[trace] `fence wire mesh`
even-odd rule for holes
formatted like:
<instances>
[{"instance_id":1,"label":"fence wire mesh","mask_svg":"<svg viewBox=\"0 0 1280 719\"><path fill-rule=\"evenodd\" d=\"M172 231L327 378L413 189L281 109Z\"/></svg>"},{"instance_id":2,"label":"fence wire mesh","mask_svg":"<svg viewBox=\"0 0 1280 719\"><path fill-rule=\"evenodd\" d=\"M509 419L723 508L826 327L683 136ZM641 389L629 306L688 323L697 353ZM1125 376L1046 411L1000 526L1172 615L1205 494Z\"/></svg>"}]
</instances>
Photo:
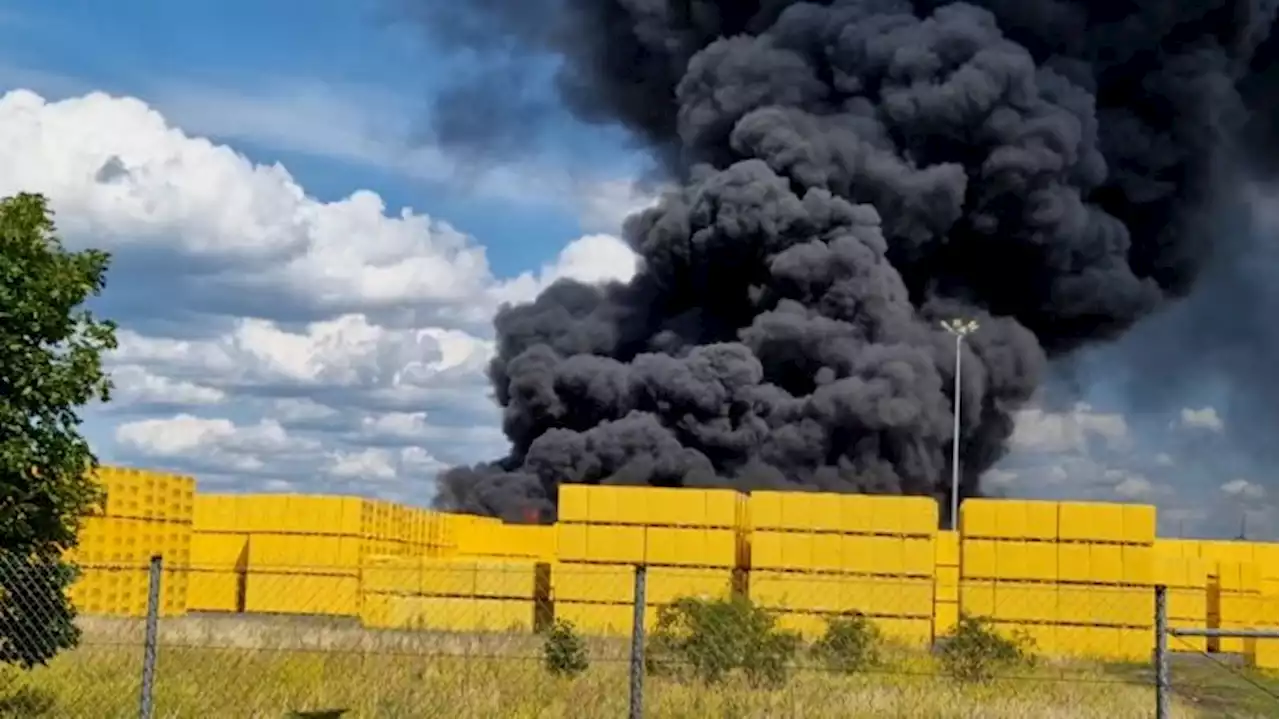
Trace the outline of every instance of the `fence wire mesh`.
<instances>
[{"instance_id":1,"label":"fence wire mesh","mask_svg":"<svg viewBox=\"0 0 1280 719\"><path fill-rule=\"evenodd\" d=\"M1194 707L1200 716L1252 717L1275 716L1280 702L1280 686L1274 673L1262 672L1248 665L1245 659L1252 651L1251 643L1261 641L1277 641L1237 638L1229 638L1232 643L1239 642L1248 652L1244 654L1217 651L1217 643L1201 637L1175 636L1168 638L1168 665L1169 685L1172 695L1184 705Z\"/></svg>"},{"instance_id":2,"label":"fence wire mesh","mask_svg":"<svg viewBox=\"0 0 1280 719\"><path fill-rule=\"evenodd\" d=\"M635 567L476 561L452 566L390 559L355 570L319 565L257 569L177 567L161 571L156 618L154 717L594 717L627 716L634 683L646 717L1028 717L1147 717L1153 715L1153 598L1149 587L1052 588L1033 584L960 583L949 589L930 579L795 573L742 573L728 569L648 567L638 588ZM81 615L73 616L62 596L72 577L61 562L0 556L0 717L137 717L140 713L149 568L135 564L86 566L69 593ZM1188 649L1172 663L1173 717L1201 716L1207 706L1234 717L1275 710L1275 679L1170 636L1170 650ZM643 652L632 653L637 589L642 589ZM951 596L982 614L972 618L939 607Z\"/></svg>"}]
</instances>

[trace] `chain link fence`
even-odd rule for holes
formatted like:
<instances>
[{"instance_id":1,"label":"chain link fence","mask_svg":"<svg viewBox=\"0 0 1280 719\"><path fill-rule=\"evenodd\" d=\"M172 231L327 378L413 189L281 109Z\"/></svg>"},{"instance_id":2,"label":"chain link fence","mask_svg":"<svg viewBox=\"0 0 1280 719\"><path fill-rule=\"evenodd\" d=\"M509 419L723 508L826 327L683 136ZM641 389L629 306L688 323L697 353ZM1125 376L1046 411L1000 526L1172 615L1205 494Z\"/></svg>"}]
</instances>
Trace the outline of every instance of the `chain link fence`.
<instances>
[{"instance_id":1,"label":"chain link fence","mask_svg":"<svg viewBox=\"0 0 1280 719\"><path fill-rule=\"evenodd\" d=\"M1009 603L1047 601L1035 592L991 594L991 619L958 617L945 629L921 608L919 581L887 578L839 582L807 575L755 585L744 574L578 565L555 569L554 592L546 575L480 565L471 575L412 573L396 566L354 582L334 569L292 567L214 580L191 569L162 570L161 565L94 567L96 585L71 592L95 591L119 605L138 609L135 616L71 616L62 597L71 575L58 561L0 559L1 717L476 717L1029 717L1151 717L1156 707L1154 596L1136 604L1148 613L1144 627L1121 624L1136 609L1132 592L1097 590L1086 600L1096 623L1052 627L1016 619L1035 612ZM1260 707L1275 711L1275 680L1205 652L1195 664L1196 652L1178 653L1170 659L1171 716L1247 716ZM211 602L225 602L229 611L182 612L167 604L162 584L183 584ZM1086 654L1091 642L1129 646L1130 658L1106 663L1070 655L1074 649ZM833 591L855 612L825 612Z\"/></svg>"}]
</instances>

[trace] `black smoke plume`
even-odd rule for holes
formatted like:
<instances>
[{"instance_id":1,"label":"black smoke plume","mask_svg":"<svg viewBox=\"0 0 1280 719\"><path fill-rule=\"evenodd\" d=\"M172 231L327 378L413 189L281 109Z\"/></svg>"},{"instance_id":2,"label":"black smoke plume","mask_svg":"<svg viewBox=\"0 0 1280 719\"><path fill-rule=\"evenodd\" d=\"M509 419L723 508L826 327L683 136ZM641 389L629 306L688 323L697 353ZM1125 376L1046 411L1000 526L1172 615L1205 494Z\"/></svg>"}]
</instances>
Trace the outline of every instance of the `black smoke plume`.
<instances>
[{"instance_id":1,"label":"black smoke plume","mask_svg":"<svg viewBox=\"0 0 1280 719\"><path fill-rule=\"evenodd\" d=\"M1210 210L1246 176L1275 174L1275 7L1242 0L986 0L970 4L871 0L799 3L782 0L551 0L505 3L488 0L422 16L479 49L559 55L559 95L583 121L622 124L681 186L626 223L624 237L644 261L632 282L598 287L561 281L528 304L502 309L495 321L498 349L489 371L512 451L497 463L445 472L440 479L439 506L520 519L530 506L552 518L558 485L565 482L812 489L946 496L950 466L954 342L938 322L951 317L977 318L982 328L964 344L961 413L962 494L980 495L979 477L1003 455L1014 411L1037 390L1047 361L1119 336L1151 312L1191 291L1216 248ZM520 117L492 113L486 132L520 133Z\"/></svg>"}]
</instances>

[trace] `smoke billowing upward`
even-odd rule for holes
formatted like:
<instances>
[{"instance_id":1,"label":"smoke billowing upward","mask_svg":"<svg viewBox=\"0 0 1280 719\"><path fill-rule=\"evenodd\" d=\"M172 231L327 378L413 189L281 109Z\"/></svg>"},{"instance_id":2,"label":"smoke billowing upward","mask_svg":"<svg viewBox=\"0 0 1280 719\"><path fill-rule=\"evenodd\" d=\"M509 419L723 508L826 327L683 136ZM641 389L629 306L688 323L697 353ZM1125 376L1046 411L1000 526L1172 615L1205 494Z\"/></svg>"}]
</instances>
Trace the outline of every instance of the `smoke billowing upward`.
<instances>
[{"instance_id":1,"label":"smoke billowing upward","mask_svg":"<svg viewBox=\"0 0 1280 719\"><path fill-rule=\"evenodd\" d=\"M987 0L971 4L897 0L712 2L708 0L548 0L542 4L485 2L451 14L451 27L468 27L475 48L560 55L560 97L584 121L621 124L646 146L680 187L626 223L623 236L643 260L632 282L598 287L560 281L529 304L506 308L495 319L499 349L489 371L512 449L502 461L442 474L440 505L519 519L530 506L553 517L557 485L567 482L777 488L943 495L949 478L954 342L938 321L955 316L977 319L982 328L964 343L961 414L962 493L980 494L979 476L1002 456L1016 409L1036 391L1047 361L1121 334L1165 303L1190 292L1215 250L1210 209L1246 175L1275 173L1275 8L1242 0L1154 1ZM519 117L493 116L487 130L519 138Z\"/></svg>"}]
</instances>

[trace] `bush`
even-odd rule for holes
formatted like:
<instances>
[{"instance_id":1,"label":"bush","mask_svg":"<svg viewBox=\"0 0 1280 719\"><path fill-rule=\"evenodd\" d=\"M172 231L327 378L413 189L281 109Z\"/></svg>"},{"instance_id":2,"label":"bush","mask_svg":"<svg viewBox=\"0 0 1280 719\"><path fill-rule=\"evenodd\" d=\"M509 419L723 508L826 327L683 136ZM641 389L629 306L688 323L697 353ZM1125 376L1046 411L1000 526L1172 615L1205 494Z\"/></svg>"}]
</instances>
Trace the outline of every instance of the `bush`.
<instances>
[{"instance_id":1,"label":"bush","mask_svg":"<svg viewBox=\"0 0 1280 719\"><path fill-rule=\"evenodd\" d=\"M743 597L724 599L682 598L660 610L656 627L650 638L646 653L646 668L650 673L672 675L687 674L707 684L720 682L733 671L739 670L753 686L778 686L785 683L794 657L800 644L799 635L777 629L775 617Z\"/></svg>"},{"instance_id":2,"label":"bush","mask_svg":"<svg viewBox=\"0 0 1280 719\"><path fill-rule=\"evenodd\" d=\"M1021 666L1029 666L1034 663L1034 640L1020 630L1008 637L998 634L988 619L962 616L955 627L945 638L940 657L944 670L953 677L961 681L983 683L991 681L1001 672Z\"/></svg>"},{"instance_id":3,"label":"bush","mask_svg":"<svg viewBox=\"0 0 1280 719\"><path fill-rule=\"evenodd\" d=\"M557 676L576 677L590 668L585 643L572 624L566 620L556 619L545 634L543 649L545 666L548 672Z\"/></svg>"},{"instance_id":4,"label":"bush","mask_svg":"<svg viewBox=\"0 0 1280 719\"><path fill-rule=\"evenodd\" d=\"M855 613L833 617L828 620L825 634L812 647L813 654L831 671L842 673L850 673L863 670L878 663L878 646L880 639L879 631L873 623L860 613Z\"/></svg>"}]
</instances>

